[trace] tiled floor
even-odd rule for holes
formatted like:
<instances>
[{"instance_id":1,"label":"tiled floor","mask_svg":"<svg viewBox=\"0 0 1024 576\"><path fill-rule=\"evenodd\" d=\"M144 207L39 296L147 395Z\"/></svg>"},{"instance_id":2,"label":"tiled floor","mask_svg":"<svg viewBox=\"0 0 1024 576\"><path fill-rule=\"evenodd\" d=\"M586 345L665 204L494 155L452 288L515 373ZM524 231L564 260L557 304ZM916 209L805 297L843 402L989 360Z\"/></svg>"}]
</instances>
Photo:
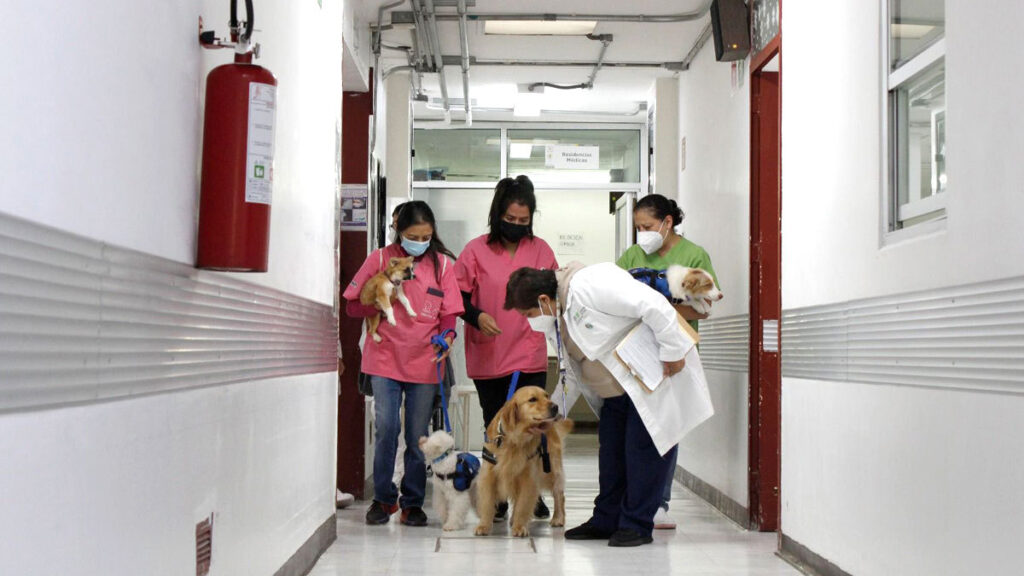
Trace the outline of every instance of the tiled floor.
<instances>
[{"instance_id":1,"label":"tiled floor","mask_svg":"<svg viewBox=\"0 0 1024 576\"><path fill-rule=\"evenodd\" d=\"M509 576L569 574L580 575L622 574L791 576L801 573L774 555L777 535L748 532L741 529L677 483L669 514L678 522L677 530L655 530L655 543L635 548L610 548L605 541L567 541L562 537L563 529L553 529L544 521L533 521L530 539L511 538L507 534L507 524L496 524L491 537L475 537L471 532L477 521L471 511L467 528L459 532L443 533L430 505L425 508L431 521L425 529L400 526L396 516L385 526L367 526L363 520L367 505L361 502L338 512L338 539L320 559L309 576L350 575L418 575L425 574ZM589 517L597 487L597 455L596 436L576 434L571 437L566 465L567 485L567 527L577 526Z\"/></svg>"}]
</instances>

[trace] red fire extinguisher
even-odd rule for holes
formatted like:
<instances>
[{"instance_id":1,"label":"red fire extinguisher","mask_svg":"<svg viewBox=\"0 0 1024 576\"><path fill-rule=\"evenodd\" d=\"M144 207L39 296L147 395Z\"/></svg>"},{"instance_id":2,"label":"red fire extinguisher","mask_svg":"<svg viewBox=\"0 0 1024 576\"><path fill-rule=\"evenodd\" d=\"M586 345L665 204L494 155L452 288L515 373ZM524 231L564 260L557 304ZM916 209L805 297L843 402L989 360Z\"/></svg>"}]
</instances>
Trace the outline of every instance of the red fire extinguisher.
<instances>
[{"instance_id":1,"label":"red fire extinguisher","mask_svg":"<svg viewBox=\"0 0 1024 576\"><path fill-rule=\"evenodd\" d=\"M242 30L236 16L236 0L231 0L231 43L215 39L213 31L203 32L200 20L200 43L207 48L235 48L234 62L216 67L207 75L198 231L197 268L242 272L265 272L268 267L270 212L272 195L276 94L277 81L270 71L253 63L254 57L258 57L259 45L250 46L253 21L252 0L246 0L247 19Z\"/></svg>"}]
</instances>

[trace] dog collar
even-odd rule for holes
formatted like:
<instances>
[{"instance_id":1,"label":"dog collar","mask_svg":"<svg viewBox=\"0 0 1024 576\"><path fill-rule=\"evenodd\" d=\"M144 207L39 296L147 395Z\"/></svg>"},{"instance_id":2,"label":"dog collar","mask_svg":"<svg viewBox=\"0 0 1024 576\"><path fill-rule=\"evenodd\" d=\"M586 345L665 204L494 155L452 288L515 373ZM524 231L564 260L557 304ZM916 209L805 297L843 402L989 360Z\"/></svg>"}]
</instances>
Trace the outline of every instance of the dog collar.
<instances>
[{"instance_id":1,"label":"dog collar","mask_svg":"<svg viewBox=\"0 0 1024 576\"><path fill-rule=\"evenodd\" d=\"M454 448L449 448L443 453L439 456L431 461L431 464L436 464L444 460L450 455Z\"/></svg>"}]
</instances>

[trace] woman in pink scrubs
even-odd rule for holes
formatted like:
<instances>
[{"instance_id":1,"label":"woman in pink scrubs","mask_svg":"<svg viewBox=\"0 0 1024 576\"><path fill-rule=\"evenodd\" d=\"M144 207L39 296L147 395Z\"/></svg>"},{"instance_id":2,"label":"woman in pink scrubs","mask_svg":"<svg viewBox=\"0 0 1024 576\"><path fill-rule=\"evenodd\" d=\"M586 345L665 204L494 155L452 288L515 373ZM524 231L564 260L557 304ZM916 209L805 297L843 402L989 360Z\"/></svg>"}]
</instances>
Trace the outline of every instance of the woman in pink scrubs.
<instances>
[{"instance_id":1,"label":"woman in pink scrubs","mask_svg":"<svg viewBox=\"0 0 1024 576\"><path fill-rule=\"evenodd\" d=\"M475 382L485 423L489 423L505 402L513 372L521 371L517 386L531 386L545 387L547 364L547 346L543 335L532 330L525 318L514 311L504 309L505 289L512 272L523 267L557 269L554 253L545 241L533 235L532 224L536 206L533 183L525 176L506 178L497 183L488 218L489 233L469 241L456 263L456 275L465 310L466 336L465 348L467 373ZM550 512L540 499L534 511L538 517L547 518ZM498 507L497 517L502 518L507 511L507 502Z\"/></svg>"},{"instance_id":2,"label":"woman in pink scrubs","mask_svg":"<svg viewBox=\"0 0 1024 576\"><path fill-rule=\"evenodd\" d=\"M385 524L400 507L402 525L425 526L428 519L422 509L426 484L424 457L418 446L418 438L427 435L438 387L436 365L439 360L430 338L451 329L445 338L449 344L454 338L455 319L464 311L455 274L454 257L437 236L434 214L425 202L413 201L406 204L398 215L396 239L390 244L370 254L344 292L349 316L364 317L379 313L375 306L363 306L358 299L364 283L385 267L391 257L415 256L414 278L403 283L402 288L417 316L411 318L402 305L394 305L395 327L383 320L379 326L380 343L367 337L362 354L361 371L370 377L373 390L376 433L373 473L374 499L366 515L367 524ZM404 396L405 432L404 473L401 483L401 495L392 481L400 428L399 416ZM448 358L446 350L440 360Z\"/></svg>"}]
</instances>

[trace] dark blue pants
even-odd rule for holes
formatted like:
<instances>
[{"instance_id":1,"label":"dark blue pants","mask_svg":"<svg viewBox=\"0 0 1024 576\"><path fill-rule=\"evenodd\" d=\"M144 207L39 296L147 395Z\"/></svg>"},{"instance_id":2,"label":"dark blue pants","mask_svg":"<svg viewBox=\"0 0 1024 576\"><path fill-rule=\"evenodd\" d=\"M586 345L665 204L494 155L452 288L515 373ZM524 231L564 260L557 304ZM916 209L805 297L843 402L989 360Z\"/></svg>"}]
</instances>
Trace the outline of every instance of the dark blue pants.
<instances>
[{"instance_id":1,"label":"dark blue pants","mask_svg":"<svg viewBox=\"0 0 1024 576\"><path fill-rule=\"evenodd\" d=\"M628 529L644 535L651 535L653 528L653 518L661 502L664 485L676 447L664 457L660 456L630 397L624 394L618 397L605 399L600 412L599 430L599 493L596 499L591 523L601 530L612 532L619 529Z\"/></svg>"}]
</instances>

